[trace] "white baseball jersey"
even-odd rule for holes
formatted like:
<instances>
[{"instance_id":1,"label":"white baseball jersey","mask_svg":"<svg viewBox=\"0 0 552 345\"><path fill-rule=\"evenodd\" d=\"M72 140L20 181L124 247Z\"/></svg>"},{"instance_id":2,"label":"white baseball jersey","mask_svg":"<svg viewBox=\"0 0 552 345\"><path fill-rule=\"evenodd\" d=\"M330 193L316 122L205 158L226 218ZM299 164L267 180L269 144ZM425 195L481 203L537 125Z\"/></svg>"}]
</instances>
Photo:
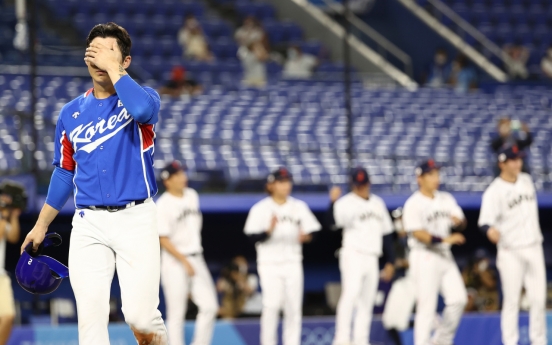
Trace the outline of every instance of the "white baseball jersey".
<instances>
[{"instance_id":1,"label":"white baseball jersey","mask_svg":"<svg viewBox=\"0 0 552 345\"><path fill-rule=\"evenodd\" d=\"M405 204L402 217L404 228L406 232L411 232L419 230L424 230L428 232L433 236L444 238L449 236L453 227L452 216L463 220L465 217L461 209L452 195L446 192L436 191L432 199L424 195L419 191L416 191L413 195L409 197ZM427 246L410 235L408 244L410 248L426 248ZM440 248L450 248L450 245L443 243L439 243Z\"/></svg>"},{"instance_id":2,"label":"white baseball jersey","mask_svg":"<svg viewBox=\"0 0 552 345\"><path fill-rule=\"evenodd\" d=\"M250 211L244 229L245 234L249 235L254 234L260 234L268 230L273 216L277 217L278 221L272 234L266 241L256 243L257 255L257 262L263 263L302 262L302 244L297 240L301 230L304 234L307 234L321 230L321 225L310 210L305 202L292 197L288 197L287 201L281 205L277 204L271 197L267 197L255 204Z\"/></svg>"},{"instance_id":3,"label":"white baseball jersey","mask_svg":"<svg viewBox=\"0 0 552 345\"><path fill-rule=\"evenodd\" d=\"M335 202L334 207L334 217L337 228L343 228L343 248L350 248L367 254L382 255L382 237L393 232L393 225L386 206L382 199L376 195L371 194L368 200L361 197L352 192L350 192Z\"/></svg>"},{"instance_id":4,"label":"white baseball jersey","mask_svg":"<svg viewBox=\"0 0 552 345\"><path fill-rule=\"evenodd\" d=\"M500 232L501 236L497 245L500 247L511 248L515 248L526 247L535 244L541 243L543 239L541 229L539 223L538 208L535 188L531 176L525 173L521 173L515 183L510 183L498 177L492 182L483 194L481 210L479 220L479 226L485 225L496 228Z\"/></svg>"},{"instance_id":5,"label":"white baseball jersey","mask_svg":"<svg viewBox=\"0 0 552 345\"><path fill-rule=\"evenodd\" d=\"M190 188L186 188L182 197L178 197L164 192L157 201L158 211L158 228L159 236L165 237L169 237L170 241L181 254L186 255L201 253L203 252L201 241L202 215L199 206L199 198L197 192Z\"/></svg>"}]
</instances>

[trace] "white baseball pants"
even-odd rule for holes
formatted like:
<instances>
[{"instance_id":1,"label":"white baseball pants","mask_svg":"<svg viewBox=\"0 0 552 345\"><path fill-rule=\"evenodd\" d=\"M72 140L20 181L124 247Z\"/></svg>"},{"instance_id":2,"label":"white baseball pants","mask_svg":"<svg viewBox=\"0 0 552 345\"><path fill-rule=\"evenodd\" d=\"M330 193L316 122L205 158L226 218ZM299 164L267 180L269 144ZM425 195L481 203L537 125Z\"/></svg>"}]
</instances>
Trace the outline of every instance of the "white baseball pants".
<instances>
[{"instance_id":1,"label":"white baseball pants","mask_svg":"<svg viewBox=\"0 0 552 345\"><path fill-rule=\"evenodd\" d=\"M280 311L283 310L283 345L299 345L301 340L302 321L303 275L303 268L301 262L292 262L288 263L258 263L258 270L262 292L262 301L263 307L261 316L260 345L276 345L278 341L277 331Z\"/></svg>"},{"instance_id":2,"label":"white baseball pants","mask_svg":"<svg viewBox=\"0 0 552 345\"><path fill-rule=\"evenodd\" d=\"M341 275L341 283L342 289L336 312L336 329L334 343L336 345L348 344L363 345L369 344L369 339L373 308L375 298L379 281L379 274L378 257L374 255L361 253L353 249L344 249L340 251L339 263ZM353 340L351 343L351 325L355 308L356 312L354 321L353 334Z\"/></svg>"},{"instance_id":3,"label":"white baseball pants","mask_svg":"<svg viewBox=\"0 0 552 345\"><path fill-rule=\"evenodd\" d=\"M467 292L462 277L451 252L441 252L418 248L412 250L409 255L410 271L414 283L417 306L414 329L414 345L420 345L434 344L439 345L451 345L467 301ZM431 332L436 313L439 293L444 297L445 307L442 316L442 322L436 329L431 344L430 342Z\"/></svg>"},{"instance_id":4,"label":"white baseball pants","mask_svg":"<svg viewBox=\"0 0 552 345\"><path fill-rule=\"evenodd\" d=\"M497 267L500 274L503 293L503 302L501 318L502 342L506 345L517 345L519 338L518 319L521 291L524 286L530 303L529 322L529 334L532 345L547 345L546 326L546 272L542 244L518 249L511 249L499 248L497 256Z\"/></svg>"},{"instance_id":5,"label":"white baseball pants","mask_svg":"<svg viewBox=\"0 0 552 345\"><path fill-rule=\"evenodd\" d=\"M109 344L109 337L107 328L110 308L110 287L116 269L121 290L122 310L126 321L132 329L139 344L168 345L165 327L159 311L160 247L157 229L156 205L150 200L143 204L116 212L110 212L101 210L77 209L73 218L69 255L69 266L70 280L76 299L78 319L79 345L88 345Z\"/></svg>"},{"instance_id":6,"label":"white baseball pants","mask_svg":"<svg viewBox=\"0 0 552 345\"><path fill-rule=\"evenodd\" d=\"M382 323L386 329L395 329L399 331L403 331L409 328L410 320L415 304L415 297L413 281L409 275L394 281L387 298L382 317Z\"/></svg>"},{"instance_id":7,"label":"white baseball pants","mask_svg":"<svg viewBox=\"0 0 552 345\"><path fill-rule=\"evenodd\" d=\"M191 293L191 300L198 306L199 312L197 316L192 344L195 345L210 345L213 333L214 324L218 310L218 305L216 292L212 277L202 255L192 256L188 256L187 259L194 269L195 275L191 277L187 274L182 264L170 254L164 251L162 256L161 279L166 305L166 320L170 345L184 345L184 340L183 325L188 303L188 297Z\"/></svg>"}]
</instances>

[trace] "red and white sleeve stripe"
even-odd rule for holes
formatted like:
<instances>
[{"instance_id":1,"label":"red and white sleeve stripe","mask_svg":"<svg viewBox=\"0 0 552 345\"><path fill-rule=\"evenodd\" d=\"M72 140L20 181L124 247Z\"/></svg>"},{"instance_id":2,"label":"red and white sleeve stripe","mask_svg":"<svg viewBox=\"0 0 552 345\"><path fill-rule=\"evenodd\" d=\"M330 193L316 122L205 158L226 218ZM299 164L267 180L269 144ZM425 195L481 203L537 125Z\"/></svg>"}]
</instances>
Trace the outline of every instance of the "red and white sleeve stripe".
<instances>
[{"instance_id":1,"label":"red and white sleeve stripe","mask_svg":"<svg viewBox=\"0 0 552 345\"><path fill-rule=\"evenodd\" d=\"M68 139L65 131L63 131L61 136L60 143L61 144L60 149L60 167L69 171L74 171L75 167L75 162L73 157L74 151L73 147Z\"/></svg>"},{"instance_id":2,"label":"red and white sleeve stripe","mask_svg":"<svg viewBox=\"0 0 552 345\"><path fill-rule=\"evenodd\" d=\"M141 131L142 139L142 151L146 151L153 147L154 145L155 133L153 124L139 124L139 130Z\"/></svg>"}]
</instances>

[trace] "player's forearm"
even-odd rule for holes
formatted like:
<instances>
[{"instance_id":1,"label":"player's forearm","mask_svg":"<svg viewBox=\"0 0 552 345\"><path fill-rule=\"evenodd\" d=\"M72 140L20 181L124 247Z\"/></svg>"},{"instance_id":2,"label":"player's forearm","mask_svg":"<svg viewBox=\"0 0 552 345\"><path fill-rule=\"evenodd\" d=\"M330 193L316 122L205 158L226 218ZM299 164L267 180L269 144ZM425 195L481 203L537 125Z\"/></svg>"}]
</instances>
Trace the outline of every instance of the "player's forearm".
<instances>
[{"instance_id":1,"label":"player's forearm","mask_svg":"<svg viewBox=\"0 0 552 345\"><path fill-rule=\"evenodd\" d=\"M64 206L72 192L73 188L73 179L74 175L73 172L67 170L59 167L56 167L52 175L46 199L46 204L55 209L59 211Z\"/></svg>"},{"instance_id":2,"label":"player's forearm","mask_svg":"<svg viewBox=\"0 0 552 345\"><path fill-rule=\"evenodd\" d=\"M425 244L429 245L433 243L437 240L437 238L433 236L428 232L425 230L417 230L412 233L414 237L415 238L419 241Z\"/></svg>"},{"instance_id":3,"label":"player's forearm","mask_svg":"<svg viewBox=\"0 0 552 345\"><path fill-rule=\"evenodd\" d=\"M180 261L186 260L186 257L177 250L168 237L166 237L162 236L161 238L160 236L160 243L162 248L168 252L173 256Z\"/></svg>"},{"instance_id":4,"label":"player's forearm","mask_svg":"<svg viewBox=\"0 0 552 345\"><path fill-rule=\"evenodd\" d=\"M58 215L59 211L46 203L45 203L39 215L38 219L36 223L38 225L40 225L43 230L44 234L47 230L47 227L50 225L57 215Z\"/></svg>"},{"instance_id":5,"label":"player's forearm","mask_svg":"<svg viewBox=\"0 0 552 345\"><path fill-rule=\"evenodd\" d=\"M114 85L124 76L128 74L122 65L123 64L116 64L112 65L108 68L106 70L111 80Z\"/></svg>"},{"instance_id":6,"label":"player's forearm","mask_svg":"<svg viewBox=\"0 0 552 345\"><path fill-rule=\"evenodd\" d=\"M160 101L157 93L151 94L149 93L129 76L125 74L120 77L114 85L118 96L131 116L139 123L153 123L157 122L157 116L160 106Z\"/></svg>"},{"instance_id":7,"label":"player's forearm","mask_svg":"<svg viewBox=\"0 0 552 345\"><path fill-rule=\"evenodd\" d=\"M248 236L249 240L254 244L255 244L258 242L263 242L267 240L270 236L268 232L261 232L263 233L249 234Z\"/></svg>"},{"instance_id":8,"label":"player's forearm","mask_svg":"<svg viewBox=\"0 0 552 345\"><path fill-rule=\"evenodd\" d=\"M486 234L490 231L497 231L499 230L495 227L491 225L489 225L485 224L487 225L482 225L479 227L480 231L484 234Z\"/></svg>"}]
</instances>

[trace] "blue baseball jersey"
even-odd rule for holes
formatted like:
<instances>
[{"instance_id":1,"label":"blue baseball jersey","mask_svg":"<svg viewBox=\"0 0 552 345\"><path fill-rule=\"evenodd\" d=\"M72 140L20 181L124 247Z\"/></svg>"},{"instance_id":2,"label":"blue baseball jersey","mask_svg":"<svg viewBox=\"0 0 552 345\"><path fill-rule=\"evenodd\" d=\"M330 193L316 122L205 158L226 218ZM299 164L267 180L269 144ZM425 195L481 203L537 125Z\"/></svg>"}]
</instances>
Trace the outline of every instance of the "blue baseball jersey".
<instances>
[{"instance_id":1,"label":"blue baseball jersey","mask_svg":"<svg viewBox=\"0 0 552 345\"><path fill-rule=\"evenodd\" d=\"M157 121L160 102L159 95L151 88L143 87L153 104L154 114L144 123L138 123L116 93L105 99L96 99L92 89L68 103L61 110L56 127L55 142L54 165L74 173L73 182L74 201L77 208L102 205L109 206L121 206L137 200L142 200L153 196L158 192L154 174L153 161L155 138L154 126Z\"/></svg>"}]
</instances>

